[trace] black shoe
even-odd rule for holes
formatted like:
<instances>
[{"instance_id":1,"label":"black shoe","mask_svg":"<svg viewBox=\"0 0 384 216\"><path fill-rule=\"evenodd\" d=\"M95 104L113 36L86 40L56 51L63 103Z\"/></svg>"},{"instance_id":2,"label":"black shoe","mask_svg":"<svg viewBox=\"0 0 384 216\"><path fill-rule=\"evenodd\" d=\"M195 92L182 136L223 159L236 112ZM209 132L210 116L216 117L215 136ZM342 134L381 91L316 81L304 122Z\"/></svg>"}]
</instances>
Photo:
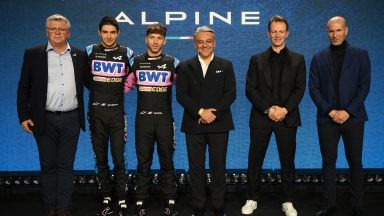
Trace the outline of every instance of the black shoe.
<instances>
[{"instance_id":1,"label":"black shoe","mask_svg":"<svg viewBox=\"0 0 384 216\"><path fill-rule=\"evenodd\" d=\"M57 212L58 213L54 215L56 216L71 216L71 213L67 210L61 210Z\"/></svg>"},{"instance_id":2,"label":"black shoe","mask_svg":"<svg viewBox=\"0 0 384 216\"><path fill-rule=\"evenodd\" d=\"M363 216L364 214L363 209L360 207L355 207L353 210L353 216Z\"/></svg>"},{"instance_id":3,"label":"black shoe","mask_svg":"<svg viewBox=\"0 0 384 216\"><path fill-rule=\"evenodd\" d=\"M118 210L118 216L129 216L128 212L127 207L121 207L121 205L119 205Z\"/></svg>"},{"instance_id":4,"label":"black shoe","mask_svg":"<svg viewBox=\"0 0 384 216\"><path fill-rule=\"evenodd\" d=\"M214 216L228 216L228 215L223 208L219 208L221 209L215 209L213 210Z\"/></svg>"},{"instance_id":5,"label":"black shoe","mask_svg":"<svg viewBox=\"0 0 384 216\"><path fill-rule=\"evenodd\" d=\"M179 215L175 208L175 205L173 204L167 204L166 208L164 209L163 214L165 216L177 216Z\"/></svg>"},{"instance_id":6,"label":"black shoe","mask_svg":"<svg viewBox=\"0 0 384 216\"><path fill-rule=\"evenodd\" d=\"M196 207L193 211L193 212L192 216L204 216L205 210L206 209L196 209Z\"/></svg>"},{"instance_id":7,"label":"black shoe","mask_svg":"<svg viewBox=\"0 0 384 216\"><path fill-rule=\"evenodd\" d=\"M132 216L142 216L146 215L146 210L144 206L145 205L136 205L135 208L134 212Z\"/></svg>"},{"instance_id":8,"label":"black shoe","mask_svg":"<svg viewBox=\"0 0 384 216\"><path fill-rule=\"evenodd\" d=\"M56 216L56 212L55 209L48 209L44 214L44 216Z\"/></svg>"},{"instance_id":9,"label":"black shoe","mask_svg":"<svg viewBox=\"0 0 384 216\"><path fill-rule=\"evenodd\" d=\"M97 216L108 216L113 214L113 210L111 201L105 200L104 200L102 204L98 207L98 209L96 213Z\"/></svg>"},{"instance_id":10,"label":"black shoe","mask_svg":"<svg viewBox=\"0 0 384 216\"><path fill-rule=\"evenodd\" d=\"M327 216L331 215L336 212L336 207L334 206L325 206L327 207L323 207L320 211L316 213L316 216Z\"/></svg>"}]
</instances>

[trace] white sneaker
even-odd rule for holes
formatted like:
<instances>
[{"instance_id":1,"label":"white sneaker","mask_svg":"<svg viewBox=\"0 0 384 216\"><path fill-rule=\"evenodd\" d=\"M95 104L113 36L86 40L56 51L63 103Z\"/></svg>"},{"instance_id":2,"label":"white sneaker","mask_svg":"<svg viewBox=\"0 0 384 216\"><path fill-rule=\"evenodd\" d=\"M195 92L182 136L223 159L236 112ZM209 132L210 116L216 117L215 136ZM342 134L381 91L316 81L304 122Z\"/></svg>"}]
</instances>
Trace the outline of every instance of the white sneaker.
<instances>
[{"instance_id":1,"label":"white sneaker","mask_svg":"<svg viewBox=\"0 0 384 216\"><path fill-rule=\"evenodd\" d=\"M287 216L297 216L297 212L295 208L294 208L292 203L290 202L286 202L282 204L282 210L285 214Z\"/></svg>"},{"instance_id":2,"label":"white sneaker","mask_svg":"<svg viewBox=\"0 0 384 216\"><path fill-rule=\"evenodd\" d=\"M251 200L247 200L245 204L242 208L241 210L242 214L249 215L253 213L253 212L257 207L257 201Z\"/></svg>"}]
</instances>

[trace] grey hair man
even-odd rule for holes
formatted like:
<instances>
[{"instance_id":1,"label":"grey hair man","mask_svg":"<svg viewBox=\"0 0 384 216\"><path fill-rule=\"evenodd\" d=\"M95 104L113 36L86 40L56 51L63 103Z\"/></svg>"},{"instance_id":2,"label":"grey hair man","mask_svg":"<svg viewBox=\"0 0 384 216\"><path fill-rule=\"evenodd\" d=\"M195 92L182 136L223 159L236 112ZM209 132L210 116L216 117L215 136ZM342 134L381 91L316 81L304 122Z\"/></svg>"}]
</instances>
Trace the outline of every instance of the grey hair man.
<instances>
[{"instance_id":1,"label":"grey hair man","mask_svg":"<svg viewBox=\"0 0 384 216\"><path fill-rule=\"evenodd\" d=\"M70 36L70 23L68 19L58 13L48 17L46 21L46 32L48 43L29 49L25 51L18 89L17 99L18 117L23 130L33 135L38 146L41 169L41 189L46 215L51 216L57 215L62 216L68 216L73 188L73 168L80 128L85 129L83 93L83 87L87 80L85 77L88 72L86 53L67 44Z\"/></svg>"},{"instance_id":2,"label":"grey hair man","mask_svg":"<svg viewBox=\"0 0 384 216\"><path fill-rule=\"evenodd\" d=\"M226 215L224 208L224 197L226 188L225 177L225 171L227 147L229 131L234 129L230 107L236 97L236 83L234 70L231 62L213 54L216 44L216 39L214 30L206 26L198 27L194 35L195 48L197 52L196 56L181 63L177 69L177 73L178 79L176 87L176 96L179 103L183 106L184 110L181 131L185 133L188 153L190 180L194 211L194 215L199 216L204 215L206 208L205 173L205 161L206 147L208 146L211 177L211 203L214 215L219 216Z\"/></svg>"}]
</instances>

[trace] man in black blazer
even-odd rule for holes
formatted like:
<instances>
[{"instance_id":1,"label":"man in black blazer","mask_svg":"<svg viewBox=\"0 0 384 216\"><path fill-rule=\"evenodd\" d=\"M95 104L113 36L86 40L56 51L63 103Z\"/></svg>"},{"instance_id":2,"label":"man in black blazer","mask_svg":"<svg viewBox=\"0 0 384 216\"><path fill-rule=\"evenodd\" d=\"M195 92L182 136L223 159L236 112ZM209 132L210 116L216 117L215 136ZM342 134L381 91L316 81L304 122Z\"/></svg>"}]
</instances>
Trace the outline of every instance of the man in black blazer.
<instances>
[{"instance_id":1,"label":"man in black blazer","mask_svg":"<svg viewBox=\"0 0 384 216\"><path fill-rule=\"evenodd\" d=\"M371 77L371 69L370 60L367 51L357 47L347 42L348 27L345 18L339 16L335 16L328 21L327 28L328 37L331 44L314 55L311 64L309 82L309 89L311 97L317 107L317 124L320 148L323 161L324 193L325 201L323 208L315 215L320 216L326 216L334 213L336 205L336 193L335 172L339 139L342 137L345 147L346 158L350 168L351 186L351 198L353 209L353 215L363 215L363 183L364 185L362 162L362 153L364 133L364 125L368 118L364 102L369 93Z\"/></svg>"},{"instance_id":2,"label":"man in black blazer","mask_svg":"<svg viewBox=\"0 0 384 216\"><path fill-rule=\"evenodd\" d=\"M287 49L285 41L288 36L288 22L284 17L278 16L274 16L269 21L268 25L269 35L271 42L271 47L265 51L251 57L246 80L246 95L252 104L252 109L250 115L250 143L248 167L248 180L247 201L241 210L243 214L251 214L256 209L261 185L261 174L263 162L272 133L275 134L281 166L282 186L282 211L288 216L296 216L297 212L292 203L294 190L295 170L294 162L296 146L296 137L297 127L301 125L299 110L298 106L304 94L306 83L306 72L304 56Z\"/></svg>"},{"instance_id":3,"label":"man in black blazer","mask_svg":"<svg viewBox=\"0 0 384 216\"><path fill-rule=\"evenodd\" d=\"M33 135L37 143L41 168L41 187L46 215L51 216L57 215L62 216L70 215L69 210L71 203L71 196L73 189L73 167L80 128L85 129L83 94L83 87L87 70L87 60L85 52L69 46L68 41L70 34L70 21L62 15L54 14L46 19L46 32L48 43L25 51L21 74L18 88L17 99L18 116L22 129Z\"/></svg>"},{"instance_id":4,"label":"man in black blazer","mask_svg":"<svg viewBox=\"0 0 384 216\"><path fill-rule=\"evenodd\" d=\"M224 197L226 188L225 175L226 156L229 131L234 129L230 107L236 97L236 81L232 63L229 61L214 55L215 42L215 31L206 26L197 28L194 34L195 47L197 51L198 55L191 59L181 63L177 69L177 75L176 96L178 101L184 108L184 112L181 129L186 135L186 139L189 163L190 180L194 211L194 216L204 215L206 207L205 176L205 161L206 149L207 143L209 148L209 160L212 177L211 188L211 202L214 214L222 216L226 214L224 210Z\"/></svg>"}]
</instances>

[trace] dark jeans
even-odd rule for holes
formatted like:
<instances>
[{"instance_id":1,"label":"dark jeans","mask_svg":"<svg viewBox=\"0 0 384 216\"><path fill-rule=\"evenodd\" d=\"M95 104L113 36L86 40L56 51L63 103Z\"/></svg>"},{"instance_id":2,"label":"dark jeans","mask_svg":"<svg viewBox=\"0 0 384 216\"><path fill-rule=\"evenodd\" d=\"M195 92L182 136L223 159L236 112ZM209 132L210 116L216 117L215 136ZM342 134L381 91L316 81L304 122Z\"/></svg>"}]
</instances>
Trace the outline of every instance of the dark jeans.
<instances>
[{"instance_id":1,"label":"dark jeans","mask_svg":"<svg viewBox=\"0 0 384 216\"><path fill-rule=\"evenodd\" d=\"M226 190L225 172L227 147L229 132L224 132L222 133L189 134L186 134L186 138L188 157L189 162L190 184L194 208L197 209L205 209L206 203L206 193L205 189L206 183L205 165L206 149L208 143L209 159L209 164L212 180L210 185L211 195L211 203L213 209L220 209L224 208L224 198Z\"/></svg>"},{"instance_id":2,"label":"dark jeans","mask_svg":"<svg viewBox=\"0 0 384 216\"><path fill-rule=\"evenodd\" d=\"M351 181L351 199L353 207L361 207L363 198L363 183L364 183L362 167L362 152L363 144L364 122L358 123L347 121L345 124L341 125L333 123L318 124L318 131L320 147L323 160L324 195L327 205L334 206L336 203L336 192L335 171L338 149L338 144L341 136L344 143L346 158L349 165Z\"/></svg>"},{"instance_id":3,"label":"dark jeans","mask_svg":"<svg viewBox=\"0 0 384 216\"><path fill-rule=\"evenodd\" d=\"M258 201L258 199L261 186L261 174L263 163L272 133L273 131L275 134L281 168L281 176L282 182L281 184L283 193L282 196L282 202L292 202L294 191L295 169L294 161L296 148L296 137L297 127L286 127L280 124L275 124L274 126L265 129L251 128L250 133L251 145L250 143L248 166L248 184L247 199Z\"/></svg>"},{"instance_id":4,"label":"dark jeans","mask_svg":"<svg viewBox=\"0 0 384 216\"><path fill-rule=\"evenodd\" d=\"M57 114L49 112L46 112L46 127L44 133L40 134L34 134L38 146L41 171L41 189L44 205L47 208L52 208L58 210L69 210L71 203L71 199L73 188L73 168L80 128L80 122L78 109L67 113Z\"/></svg>"}]
</instances>

